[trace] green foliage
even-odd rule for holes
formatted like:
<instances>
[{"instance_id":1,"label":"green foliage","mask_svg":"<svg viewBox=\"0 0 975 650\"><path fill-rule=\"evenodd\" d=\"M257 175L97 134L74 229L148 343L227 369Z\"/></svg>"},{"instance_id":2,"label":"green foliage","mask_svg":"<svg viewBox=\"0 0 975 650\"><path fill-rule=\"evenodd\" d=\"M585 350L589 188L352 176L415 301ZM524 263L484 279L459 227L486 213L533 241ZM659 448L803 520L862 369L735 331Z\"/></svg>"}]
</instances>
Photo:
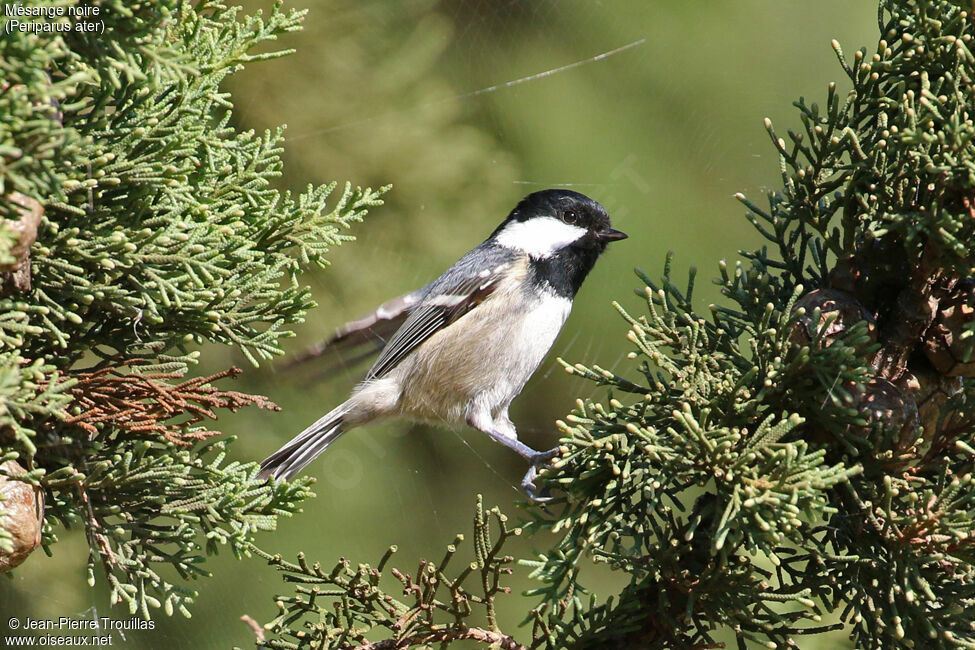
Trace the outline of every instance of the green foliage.
<instances>
[{"instance_id":1,"label":"green foliage","mask_svg":"<svg viewBox=\"0 0 975 650\"><path fill-rule=\"evenodd\" d=\"M972 291L975 146L971 83L975 77L970 6L948 0L881 1L877 53L862 48L850 63L833 44L852 86L845 96L831 83L824 108L798 101L802 129L781 140L766 122L780 161L784 190L769 193L767 210L745 199L751 221L771 243L771 248L742 253L747 261L718 268L726 303L698 313L692 302L694 272L685 290L672 282L669 257L659 284L643 275L645 307L640 315L620 307L634 348L629 369L615 373L596 366L566 365L567 371L612 389L608 403L581 402L560 426L561 454L542 476L557 498L545 507L529 506L524 528L548 549L525 562L535 580L530 641L483 639L485 646L517 648L710 648L732 635L740 648L802 645L801 636L843 629L860 648L975 647L975 573L971 531L975 528L975 428L971 355L953 345L973 332ZM337 590L282 598L272 630L305 646L304 629L320 630L312 647L444 647L456 639L405 637L389 622L424 616L424 601L397 603L394 615L372 604L390 598L378 585L378 574L365 567ZM587 563L608 565L629 579L619 595L602 601L585 590ZM359 634L384 626L390 639L368 643ZM317 570L290 567L291 576L322 579Z\"/></svg>"},{"instance_id":2,"label":"green foliage","mask_svg":"<svg viewBox=\"0 0 975 650\"><path fill-rule=\"evenodd\" d=\"M348 560L342 559L327 573L316 563L310 566L302 553L295 565L276 555L260 554L285 575L283 580L298 584L296 596L281 597L278 604L281 614L264 627L284 637L271 640L266 646L276 648L317 647L340 648L369 645L369 633L380 630L391 639L388 647L443 644L461 640L474 640L506 648L513 642L498 631L495 610L496 595L511 591L502 585L503 578L511 573L512 557L500 553L508 537L520 535L521 529L508 529L507 518L496 507L486 512L478 495L474 519L474 560L458 569L454 560L464 536L458 534L438 564L421 560L414 576L391 567L389 571L408 600L402 602L390 595L384 582L386 567L397 549L392 545L375 567L359 564L354 569ZM487 629L470 627L467 622L476 610L487 619ZM497 538L492 540L491 527L492 518L498 530Z\"/></svg>"},{"instance_id":3,"label":"green foliage","mask_svg":"<svg viewBox=\"0 0 975 650\"><path fill-rule=\"evenodd\" d=\"M248 555L256 533L275 529L277 516L292 514L296 504L311 495L305 482L288 486L256 487L253 483L257 469L254 464L225 461L225 447L233 438L186 449L160 446L148 441L130 443L123 456L108 460L98 453L90 464L82 488L88 494L98 495L101 502L90 503L89 515L79 512L69 487L79 484L78 476L67 476L63 481L50 474L46 483L58 498L52 505L58 518L67 525L84 524L90 545L88 581L93 585L99 564L104 570L111 589L112 602L125 603L130 613L151 618L150 608L162 606L167 616L177 611L188 617L195 592L176 582L209 576L203 565L206 555L217 553L221 546L228 546L237 558Z\"/></svg>"},{"instance_id":4,"label":"green foliage","mask_svg":"<svg viewBox=\"0 0 975 650\"><path fill-rule=\"evenodd\" d=\"M60 106L62 127L50 126L86 138L84 152L58 151L57 184L41 195L58 210L59 220L51 223L35 253L36 300L27 309L44 327L36 336L48 339L46 347L32 340L39 352L63 354L69 340L85 339L88 348L124 349L145 339L162 342L181 353L175 363L185 363L186 344L208 340L237 344L253 362L279 352L277 342L310 306L309 293L294 280L301 263L325 264L324 250L344 240L338 229L360 218L365 208L377 202L376 192L347 188L331 210L325 204L333 186L312 188L297 198L274 189L271 182L280 175L281 132L239 132L230 125L230 100L218 87L225 77L249 61L279 56L283 51L254 55L247 53L263 42L297 28L301 13L275 10L264 20L257 15L236 23L236 11L211 2L194 8L188 3L173 7L175 21L147 22L147 36L169 44L151 48L151 56L130 50L116 58L96 59L94 66L82 64L79 54L70 69L80 67L93 78ZM115 312L115 318L94 328L91 315ZM39 190L12 176L11 188ZM16 132L27 127L12 119L6 127ZM103 7L110 16L121 7ZM42 92L35 102L52 98Z\"/></svg>"},{"instance_id":5,"label":"green foliage","mask_svg":"<svg viewBox=\"0 0 975 650\"><path fill-rule=\"evenodd\" d=\"M184 380L202 342L234 345L254 364L280 353L280 342L313 304L299 277L307 265L325 266L327 249L351 238L342 231L380 202L381 191L346 186L334 197L335 183L311 188L297 195L274 187L282 169L282 131L241 131L234 126L231 100L220 84L246 64L289 53L261 46L299 28L303 13L275 5L266 15L245 16L219 2L166 1L133 3L110 0L99 4L105 33L31 34L15 31L0 39L0 140L0 273L0 459L14 459L28 471L18 479L43 486L48 497L43 544L54 544L58 527L83 526L89 543L89 583L104 571L113 600L148 618L154 606L186 614L195 593L181 583L205 575L204 557L227 545L236 556L249 555L257 532L274 529L277 517L293 514L310 494L306 482L271 486L255 481L257 466L225 461L225 448L233 438L219 440L202 422L247 405L277 408L264 398L217 389L213 383L235 372ZM43 206L43 216L28 256L15 251L28 229L14 191ZM30 277L31 288L11 285L16 265ZM70 7L77 1L29 3Z\"/></svg>"}]
</instances>

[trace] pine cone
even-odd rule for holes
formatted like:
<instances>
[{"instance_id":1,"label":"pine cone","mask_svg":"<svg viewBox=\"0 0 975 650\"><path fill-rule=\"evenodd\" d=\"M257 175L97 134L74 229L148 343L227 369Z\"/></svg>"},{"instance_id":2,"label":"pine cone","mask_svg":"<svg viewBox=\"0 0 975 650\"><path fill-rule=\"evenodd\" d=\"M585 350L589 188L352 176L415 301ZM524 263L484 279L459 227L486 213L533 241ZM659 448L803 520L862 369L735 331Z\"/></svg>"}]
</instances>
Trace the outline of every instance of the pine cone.
<instances>
[{"instance_id":1,"label":"pine cone","mask_svg":"<svg viewBox=\"0 0 975 650\"><path fill-rule=\"evenodd\" d=\"M881 237L860 243L856 252L837 260L828 277L828 284L830 288L846 292L859 298L870 311L877 311L892 302L908 281L912 268L904 251L904 243L898 238Z\"/></svg>"},{"instance_id":2,"label":"pine cone","mask_svg":"<svg viewBox=\"0 0 975 650\"><path fill-rule=\"evenodd\" d=\"M4 198L14 206L21 219L16 221L6 222L6 226L19 234L17 242L9 252L14 259L12 264L0 265L0 296L6 296L11 294L30 290L31 283L30 248L36 240L38 228L45 210L38 201L19 192L12 192Z\"/></svg>"},{"instance_id":3,"label":"pine cone","mask_svg":"<svg viewBox=\"0 0 975 650\"><path fill-rule=\"evenodd\" d=\"M867 423L862 432L863 436L869 439L878 456L887 456L892 460L906 460L905 455L914 456L921 440L918 407L912 396L902 391L893 383L883 378L875 378L865 385L862 392L855 398L854 405L863 416Z\"/></svg>"},{"instance_id":4,"label":"pine cone","mask_svg":"<svg viewBox=\"0 0 975 650\"><path fill-rule=\"evenodd\" d=\"M962 377L944 377L922 359L920 365L914 359L911 363L907 372L898 380L897 385L900 390L912 397L917 405L920 423L924 430L924 438L929 441L937 434L944 406L950 397L962 389ZM951 426L952 414L948 413L943 426Z\"/></svg>"},{"instance_id":5,"label":"pine cone","mask_svg":"<svg viewBox=\"0 0 975 650\"><path fill-rule=\"evenodd\" d=\"M823 343L827 348L843 336L851 326L860 321L867 321L871 342L876 342L876 329L873 317L852 295L833 289L826 288L812 291L797 300L793 308L793 313L804 310L797 320L789 339L800 345L809 345L829 319L833 319L826 328L823 338ZM815 315L816 308L820 309L818 320Z\"/></svg>"},{"instance_id":6,"label":"pine cone","mask_svg":"<svg viewBox=\"0 0 975 650\"><path fill-rule=\"evenodd\" d=\"M949 296L940 302L935 320L925 335L924 350L928 359L939 373L952 377L975 377L975 354L973 350L973 339L961 339L967 327L972 327L975 322L975 279L970 278L958 283Z\"/></svg>"},{"instance_id":7,"label":"pine cone","mask_svg":"<svg viewBox=\"0 0 975 650\"><path fill-rule=\"evenodd\" d=\"M40 543L43 519L44 503L43 491L24 482L10 479L0 474L0 525L13 539L13 549L9 552L0 547L0 573L8 571L24 562ZM0 468L9 474L23 474L26 470L14 461L6 461Z\"/></svg>"}]
</instances>

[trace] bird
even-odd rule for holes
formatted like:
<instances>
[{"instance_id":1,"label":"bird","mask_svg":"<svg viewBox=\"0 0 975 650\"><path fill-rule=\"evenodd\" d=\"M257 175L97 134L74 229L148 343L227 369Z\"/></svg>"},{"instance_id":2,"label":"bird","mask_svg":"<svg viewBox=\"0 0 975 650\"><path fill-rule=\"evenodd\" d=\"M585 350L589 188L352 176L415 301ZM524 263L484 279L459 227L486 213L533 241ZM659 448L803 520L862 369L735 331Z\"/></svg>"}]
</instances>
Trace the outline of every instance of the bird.
<instances>
[{"instance_id":1,"label":"bird","mask_svg":"<svg viewBox=\"0 0 975 650\"><path fill-rule=\"evenodd\" d=\"M348 430L393 416L458 428L467 425L521 455L530 464L521 484L528 496L539 501L534 482L539 468L557 455L558 448L539 452L520 441L508 409L549 351L567 319L577 292L609 243L627 238L627 234L612 228L608 213L598 202L581 193L564 189L545 189L525 196L483 243L469 251L437 279L420 289L381 306L377 313L337 332L337 338L381 321L401 322L380 351L378 358L345 402L326 413L261 463L258 478L275 480L292 479Z\"/></svg>"}]
</instances>

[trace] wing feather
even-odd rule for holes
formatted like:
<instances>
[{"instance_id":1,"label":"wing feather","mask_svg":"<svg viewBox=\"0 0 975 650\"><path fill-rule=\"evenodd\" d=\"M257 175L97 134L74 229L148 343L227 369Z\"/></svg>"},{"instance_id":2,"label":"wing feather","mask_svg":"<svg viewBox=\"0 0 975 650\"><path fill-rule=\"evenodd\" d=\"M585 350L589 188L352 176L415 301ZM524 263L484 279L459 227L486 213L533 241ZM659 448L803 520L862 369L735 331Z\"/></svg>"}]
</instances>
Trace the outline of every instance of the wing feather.
<instances>
[{"instance_id":1,"label":"wing feather","mask_svg":"<svg viewBox=\"0 0 975 650\"><path fill-rule=\"evenodd\" d=\"M467 254L438 279L429 285L426 293L397 332L391 338L366 376L366 381L383 377L408 355L431 336L473 309L495 291L503 276L504 270L514 261L515 253L501 247L484 244Z\"/></svg>"},{"instance_id":2,"label":"wing feather","mask_svg":"<svg viewBox=\"0 0 975 650\"><path fill-rule=\"evenodd\" d=\"M378 353L407 319L411 309L415 307L429 289L429 285L385 302L369 314L344 324L329 338L310 347L284 365L284 369L290 369L311 360L324 356L340 357L336 365L350 365ZM342 358L347 354L352 359Z\"/></svg>"}]
</instances>

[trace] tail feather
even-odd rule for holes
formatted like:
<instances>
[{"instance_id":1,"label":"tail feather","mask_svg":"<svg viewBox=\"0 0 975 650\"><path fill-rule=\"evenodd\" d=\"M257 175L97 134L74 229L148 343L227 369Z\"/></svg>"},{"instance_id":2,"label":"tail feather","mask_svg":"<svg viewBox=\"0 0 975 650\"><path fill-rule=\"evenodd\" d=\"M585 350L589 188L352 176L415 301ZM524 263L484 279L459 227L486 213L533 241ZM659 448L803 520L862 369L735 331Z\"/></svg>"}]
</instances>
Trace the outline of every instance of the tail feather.
<instances>
[{"instance_id":1,"label":"tail feather","mask_svg":"<svg viewBox=\"0 0 975 650\"><path fill-rule=\"evenodd\" d=\"M311 425L263 461L258 476L260 478L291 479L318 456L344 432L342 426L346 410L343 405L330 412Z\"/></svg>"}]
</instances>

